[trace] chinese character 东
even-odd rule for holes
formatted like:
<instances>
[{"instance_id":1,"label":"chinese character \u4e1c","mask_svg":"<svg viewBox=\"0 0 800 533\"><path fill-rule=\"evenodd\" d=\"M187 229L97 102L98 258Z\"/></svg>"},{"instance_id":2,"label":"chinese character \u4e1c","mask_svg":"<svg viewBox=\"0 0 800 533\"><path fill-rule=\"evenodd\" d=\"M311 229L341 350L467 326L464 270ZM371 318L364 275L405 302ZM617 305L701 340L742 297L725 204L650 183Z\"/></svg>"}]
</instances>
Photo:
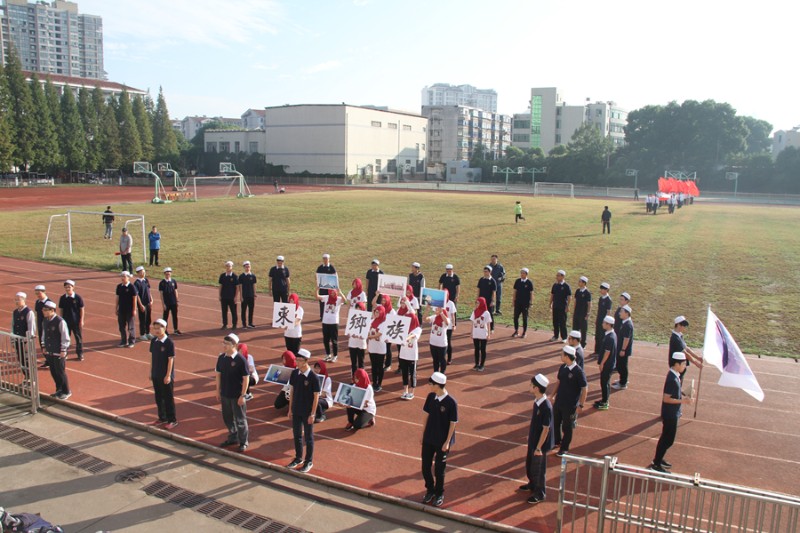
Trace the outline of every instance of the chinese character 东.
<instances>
[{"instance_id":1,"label":"chinese character \u4e1c","mask_svg":"<svg viewBox=\"0 0 800 533\"><path fill-rule=\"evenodd\" d=\"M275 322L282 326L290 322L288 316L290 309L287 307L281 307L278 312L278 316Z\"/></svg>"}]
</instances>

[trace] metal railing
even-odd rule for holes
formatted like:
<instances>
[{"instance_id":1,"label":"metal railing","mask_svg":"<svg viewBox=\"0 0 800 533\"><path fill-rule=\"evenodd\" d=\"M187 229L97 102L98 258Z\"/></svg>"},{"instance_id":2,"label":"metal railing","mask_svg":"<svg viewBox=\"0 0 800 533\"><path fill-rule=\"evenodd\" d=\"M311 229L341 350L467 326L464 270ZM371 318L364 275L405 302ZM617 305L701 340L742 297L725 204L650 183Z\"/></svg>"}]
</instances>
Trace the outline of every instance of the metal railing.
<instances>
[{"instance_id":1,"label":"metal railing","mask_svg":"<svg viewBox=\"0 0 800 533\"><path fill-rule=\"evenodd\" d=\"M0 389L29 399L31 403L31 413L35 414L40 406L38 382L38 375L35 339L18 336L8 332L0 331Z\"/></svg>"},{"instance_id":2,"label":"metal railing","mask_svg":"<svg viewBox=\"0 0 800 533\"><path fill-rule=\"evenodd\" d=\"M800 498L746 487L701 479L699 473L692 476L658 472L633 466L617 464L617 459L607 456L603 460L567 455L562 457L557 518L557 532L576 532L695 532L699 533L734 532L797 533L800 519Z\"/></svg>"}]
</instances>

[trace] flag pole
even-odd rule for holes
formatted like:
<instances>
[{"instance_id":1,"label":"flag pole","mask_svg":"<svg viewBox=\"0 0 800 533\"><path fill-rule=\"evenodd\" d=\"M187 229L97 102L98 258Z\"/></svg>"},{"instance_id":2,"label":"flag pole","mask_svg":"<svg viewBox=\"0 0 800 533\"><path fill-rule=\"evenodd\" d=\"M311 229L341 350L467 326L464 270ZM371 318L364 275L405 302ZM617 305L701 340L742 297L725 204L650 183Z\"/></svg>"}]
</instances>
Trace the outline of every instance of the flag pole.
<instances>
[{"instance_id":1,"label":"flag pole","mask_svg":"<svg viewBox=\"0 0 800 533\"><path fill-rule=\"evenodd\" d=\"M698 383L696 396L694 399L694 411L693 418L696 418L700 394L701 385L702 381L702 373L704 365L700 366L700 370L698 378Z\"/></svg>"}]
</instances>

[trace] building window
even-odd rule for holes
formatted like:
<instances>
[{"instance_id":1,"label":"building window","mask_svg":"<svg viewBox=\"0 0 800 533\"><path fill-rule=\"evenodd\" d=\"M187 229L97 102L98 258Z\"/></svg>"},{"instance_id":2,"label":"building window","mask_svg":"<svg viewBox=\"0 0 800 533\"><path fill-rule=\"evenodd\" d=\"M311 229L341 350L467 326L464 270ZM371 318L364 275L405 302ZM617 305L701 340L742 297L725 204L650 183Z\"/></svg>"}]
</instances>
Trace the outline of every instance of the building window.
<instances>
[{"instance_id":1,"label":"building window","mask_svg":"<svg viewBox=\"0 0 800 533\"><path fill-rule=\"evenodd\" d=\"M235 141L234 146L234 151L235 153L239 153L241 151L240 148L240 143L239 141Z\"/></svg>"},{"instance_id":2,"label":"building window","mask_svg":"<svg viewBox=\"0 0 800 533\"><path fill-rule=\"evenodd\" d=\"M225 142L221 141L220 143L219 141L219 149L220 153L226 153L230 152L230 142L225 141Z\"/></svg>"},{"instance_id":3,"label":"building window","mask_svg":"<svg viewBox=\"0 0 800 533\"><path fill-rule=\"evenodd\" d=\"M249 152L252 153L257 153L258 151L258 142L256 141L251 141L249 144Z\"/></svg>"},{"instance_id":4,"label":"building window","mask_svg":"<svg viewBox=\"0 0 800 533\"><path fill-rule=\"evenodd\" d=\"M387 127L390 129L398 129L398 125L395 123L389 122L388 124L387 122Z\"/></svg>"},{"instance_id":5,"label":"building window","mask_svg":"<svg viewBox=\"0 0 800 533\"><path fill-rule=\"evenodd\" d=\"M382 168L382 160L380 159L376 159L375 162L375 169L377 173L380 173Z\"/></svg>"},{"instance_id":6,"label":"building window","mask_svg":"<svg viewBox=\"0 0 800 533\"><path fill-rule=\"evenodd\" d=\"M387 172L396 172L397 168L397 163L396 159L391 159L387 161Z\"/></svg>"},{"instance_id":7,"label":"building window","mask_svg":"<svg viewBox=\"0 0 800 533\"><path fill-rule=\"evenodd\" d=\"M206 145L206 152L216 152L216 142L207 142Z\"/></svg>"},{"instance_id":8,"label":"building window","mask_svg":"<svg viewBox=\"0 0 800 533\"><path fill-rule=\"evenodd\" d=\"M371 126L374 127L378 127L378 128L382 127L382 123L379 121L371 121Z\"/></svg>"},{"instance_id":9,"label":"building window","mask_svg":"<svg viewBox=\"0 0 800 533\"><path fill-rule=\"evenodd\" d=\"M411 125L403 125L403 130L406 131L411 131L412 129Z\"/></svg>"}]
</instances>

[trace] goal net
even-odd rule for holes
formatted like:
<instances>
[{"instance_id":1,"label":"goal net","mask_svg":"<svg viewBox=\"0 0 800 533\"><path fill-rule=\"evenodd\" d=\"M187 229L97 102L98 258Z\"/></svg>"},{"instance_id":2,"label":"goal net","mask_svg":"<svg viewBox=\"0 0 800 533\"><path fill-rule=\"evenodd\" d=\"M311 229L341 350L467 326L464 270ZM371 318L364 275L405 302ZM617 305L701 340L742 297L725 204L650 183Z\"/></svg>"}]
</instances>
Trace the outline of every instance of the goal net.
<instances>
[{"instance_id":1,"label":"goal net","mask_svg":"<svg viewBox=\"0 0 800 533\"><path fill-rule=\"evenodd\" d=\"M236 170L234 164L227 162L220 162L220 175L211 177L192 177L190 187L193 194L193 200L196 201L201 198L226 198L230 197L243 198L254 197L249 187L244 176Z\"/></svg>"},{"instance_id":2,"label":"goal net","mask_svg":"<svg viewBox=\"0 0 800 533\"><path fill-rule=\"evenodd\" d=\"M563 196L571 198L574 198L574 185L570 183L536 182L534 185L534 196Z\"/></svg>"},{"instance_id":3,"label":"goal net","mask_svg":"<svg viewBox=\"0 0 800 533\"><path fill-rule=\"evenodd\" d=\"M147 248L146 235L147 229L144 214L114 213L111 239L105 239L105 225L103 221L104 212L96 211L69 211L64 214L51 215L49 221L43 251L42 258L55 259L78 265L108 265L112 267L120 263L118 252L122 227L126 227L133 240L132 260L136 266L146 259Z\"/></svg>"}]
</instances>

